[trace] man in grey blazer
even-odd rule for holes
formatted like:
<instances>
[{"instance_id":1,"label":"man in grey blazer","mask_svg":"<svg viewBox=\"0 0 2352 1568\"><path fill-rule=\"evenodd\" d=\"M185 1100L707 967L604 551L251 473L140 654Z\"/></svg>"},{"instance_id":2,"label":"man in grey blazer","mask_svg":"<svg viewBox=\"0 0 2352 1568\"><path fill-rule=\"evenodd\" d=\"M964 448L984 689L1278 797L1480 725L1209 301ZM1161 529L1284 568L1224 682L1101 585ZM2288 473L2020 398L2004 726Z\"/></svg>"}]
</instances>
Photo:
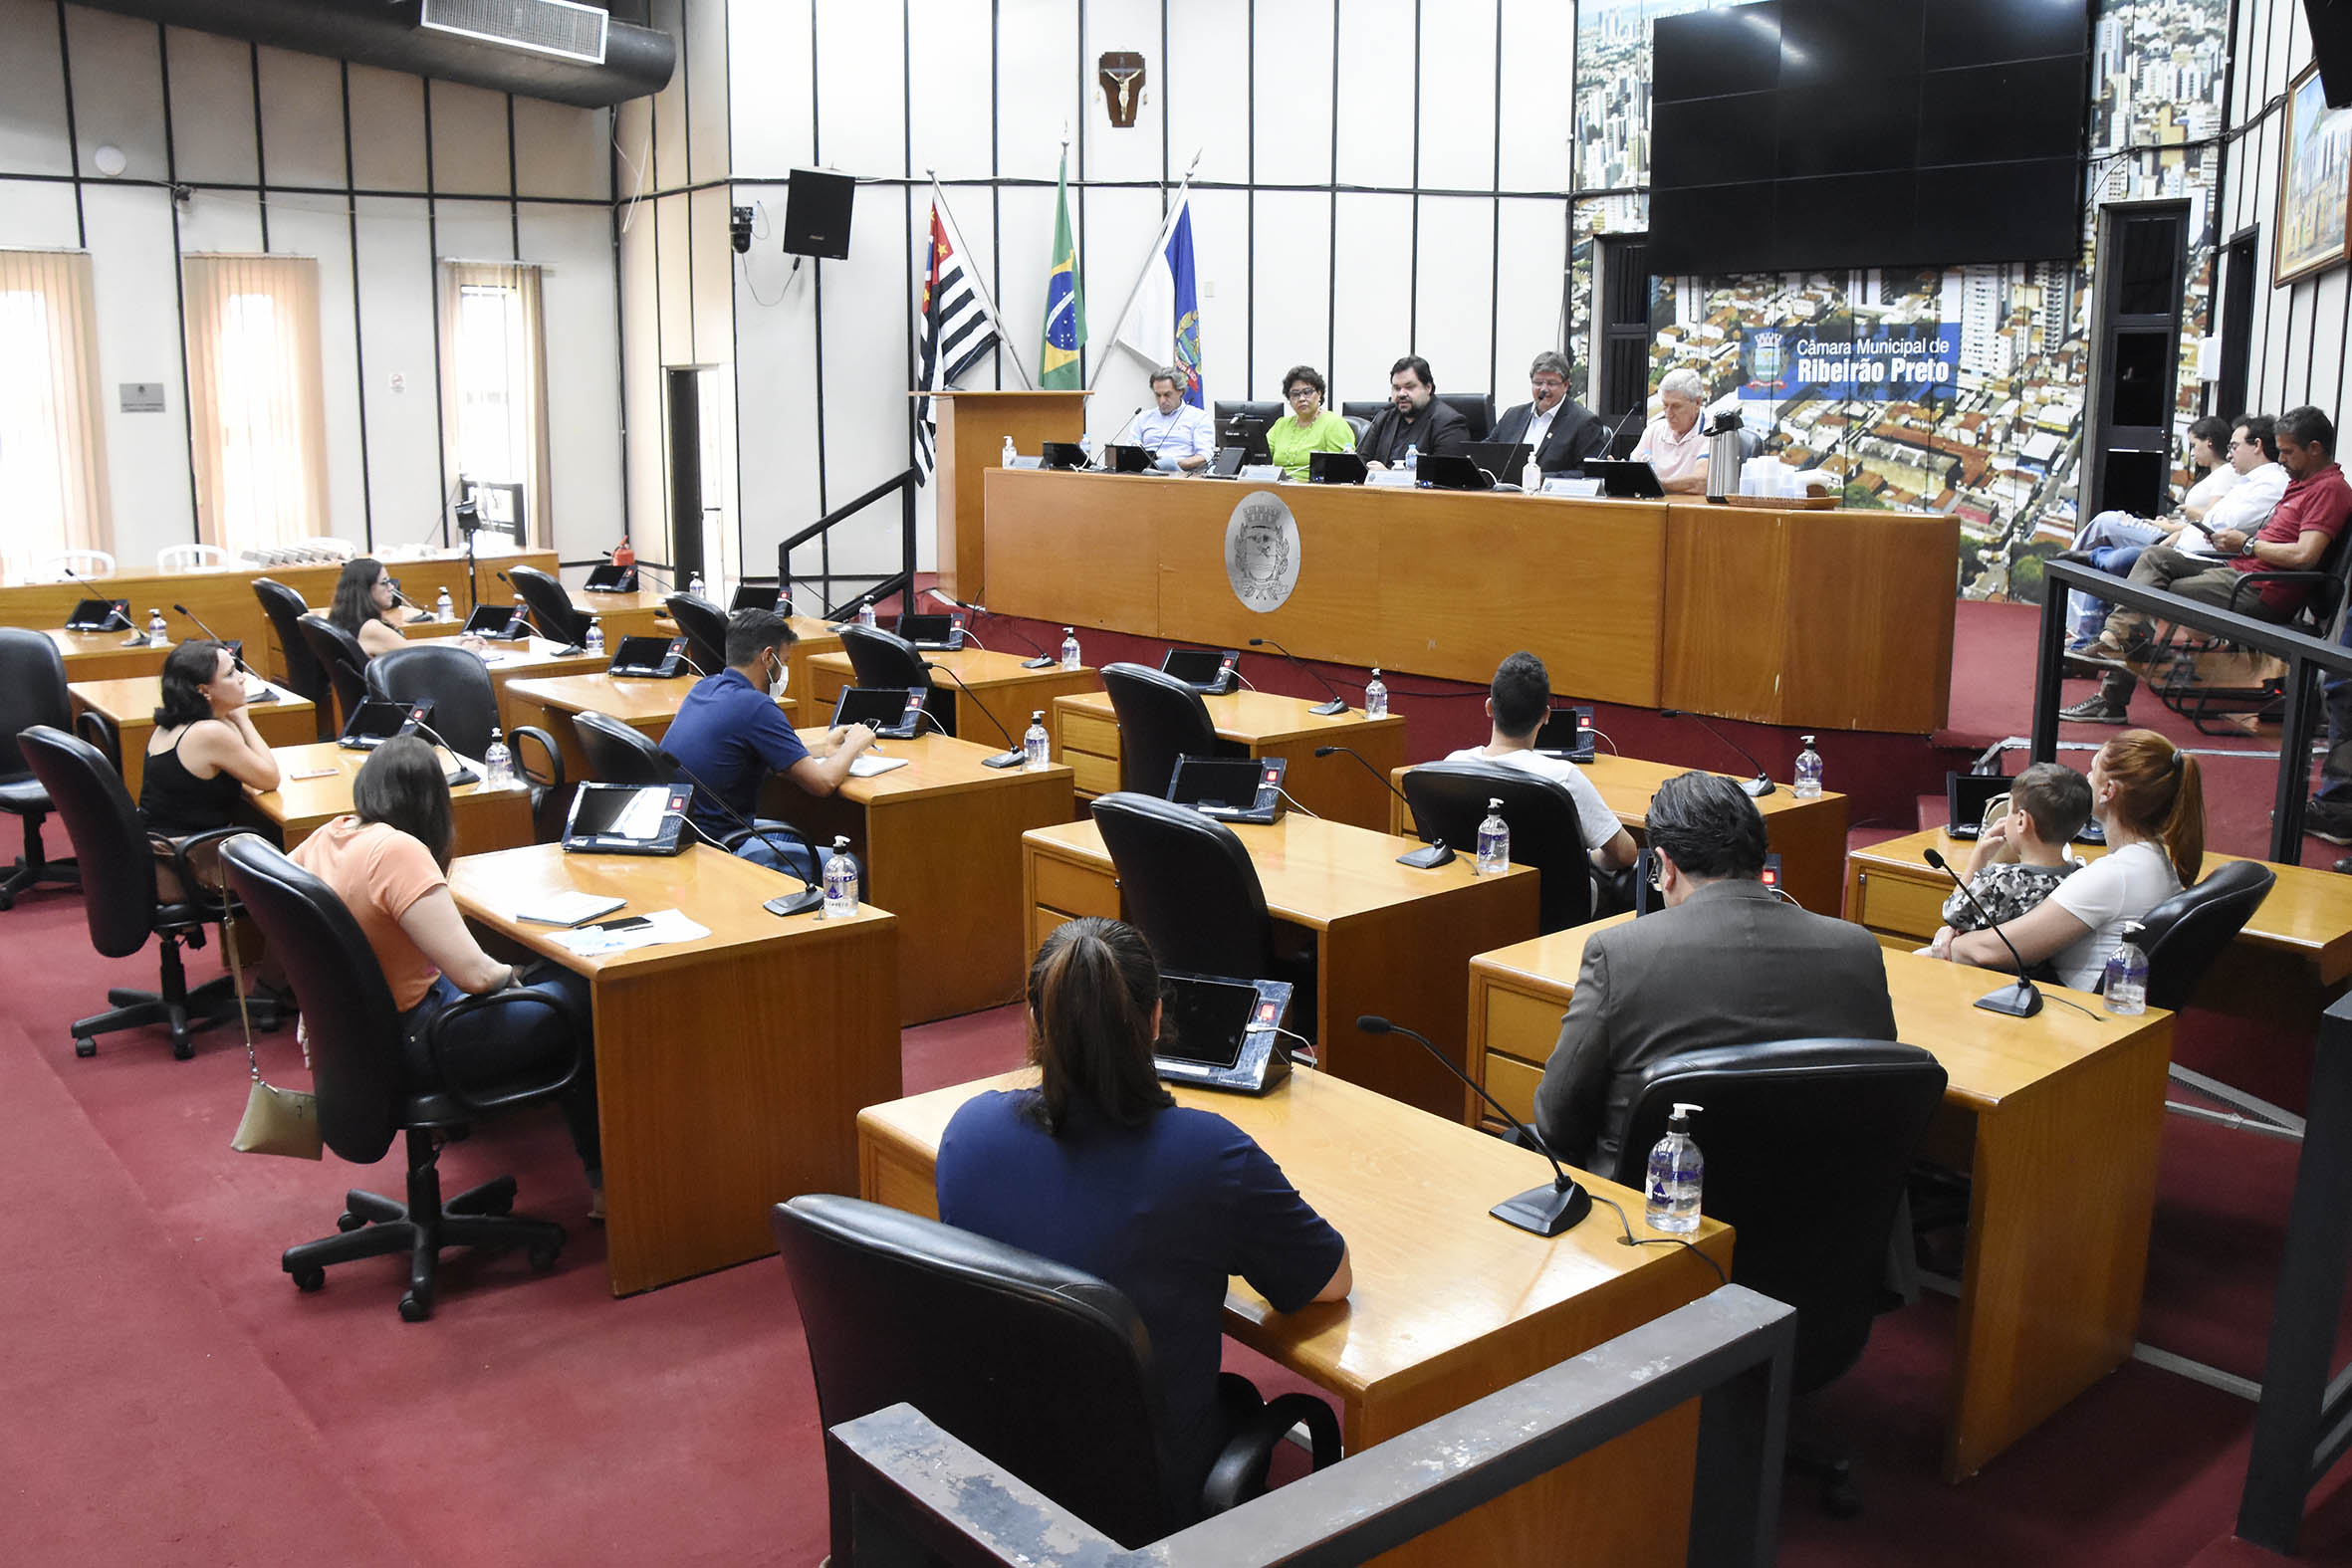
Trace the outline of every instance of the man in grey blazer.
<instances>
[{"instance_id":1,"label":"man in grey blazer","mask_svg":"<svg viewBox=\"0 0 2352 1568\"><path fill-rule=\"evenodd\" d=\"M1534 1127L1562 1161L1605 1175L1616 1170L1635 1085L1648 1063L1693 1049L1797 1038L1897 1038L1881 948L1864 927L1797 909L1760 881L1766 851L1765 824L1754 803L1731 779L1691 772L1664 782L1652 799L1646 825L1665 908L1590 937L1560 1036L1535 1096Z\"/></svg>"}]
</instances>

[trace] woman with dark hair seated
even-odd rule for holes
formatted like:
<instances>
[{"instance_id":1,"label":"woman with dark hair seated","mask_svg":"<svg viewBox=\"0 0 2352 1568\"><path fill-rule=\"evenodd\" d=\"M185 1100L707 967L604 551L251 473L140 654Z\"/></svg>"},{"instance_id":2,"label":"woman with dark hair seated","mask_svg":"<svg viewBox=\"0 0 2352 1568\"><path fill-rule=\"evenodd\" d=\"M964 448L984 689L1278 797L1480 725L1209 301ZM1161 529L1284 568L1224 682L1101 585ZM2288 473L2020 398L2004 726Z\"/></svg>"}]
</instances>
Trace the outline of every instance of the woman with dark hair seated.
<instances>
[{"instance_id":1,"label":"woman with dark hair seated","mask_svg":"<svg viewBox=\"0 0 2352 1568\"><path fill-rule=\"evenodd\" d=\"M231 825L246 785L261 790L277 789L282 779L278 763L248 716L245 682L229 650L219 642L202 640L180 644L166 657L161 674L161 704L153 712L154 729L148 738L138 806L148 833L172 842ZM166 902L178 902L190 895L166 860L158 860L158 895ZM214 857L206 856L204 864L191 867L206 883L217 886Z\"/></svg>"},{"instance_id":2,"label":"woman with dark hair seated","mask_svg":"<svg viewBox=\"0 0 2352 1568\"><path fill-rule=\"evenodd\" d=\"M428 1077L432 1067L422 1038L425 1024L460 998L525 985L566 1002L582 1024L582 1049L588 1049L590 999L586 981L555 964L535 964L528 973L486 955L466 925L444 879L452 837L451 797L438 755L417 737L396 737L375 750L353 780L354 812L328 822L290 852L290 858L325 883L346 904L373 951L401 1017L411 1070ZM463 1072L491 1078L530 1070L546 1019L540 1008L519 1003L474 1013L448 1044ZM589 1218L602 1216L600 1153L592 1062L585 1062L560 1102L592 1190Z\"/></svg>"},{"instance_id":3,"label":"woman with dark hair seated","mask_svg":"<svg viewBox=\"0 0 2352 1568\"><path fill-rule=\"evenodd\" d=\"M1158 969L1142 937L1124 923L1088 916L1064 924L1046 937L1028 978L1030 1039L1042 1086L980 1095L960 1108L945 1130L935 1172L942 1221L1093 1273L1126 1294L1147 1327L1170 1440L1171 1477L1180 1497L1196 1499L1209 1467L1229 1435L1218 1397L1222 1309L1230 1276L1241 1275L1280 1312L1344 1297L1353 1284L1346 1246L1250 1136L1218 1114L1176 1106L1153 1072L1162 1007Z\"/></svg>"},{"instance_id":4,"label":"woman with dark hair seated","mask_svg":"<svg viewBox=\"0 0 2352 1568\"><path fill-rule=\"evenodd\" d=\"M362 650L371 657L406 646L396 608L397 598L388 572L377 560L359 556L345 562L326 619L356 638Z\"/></svg>"}]
</instances>

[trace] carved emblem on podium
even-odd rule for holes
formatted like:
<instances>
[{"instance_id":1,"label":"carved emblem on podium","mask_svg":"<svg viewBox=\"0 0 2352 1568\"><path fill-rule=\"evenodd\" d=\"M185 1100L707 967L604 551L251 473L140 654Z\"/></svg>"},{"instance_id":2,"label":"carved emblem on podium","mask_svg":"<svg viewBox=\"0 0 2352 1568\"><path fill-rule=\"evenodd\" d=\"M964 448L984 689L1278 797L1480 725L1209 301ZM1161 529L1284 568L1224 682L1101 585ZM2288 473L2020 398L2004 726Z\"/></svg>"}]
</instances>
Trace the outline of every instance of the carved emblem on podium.
<instances>
[{"instance_id":1,"label":"carved emblem on podium","mask_svg":"<svg viewBox=\"0 0 2352 1568\"><path fill-rule=\"evenodd\" d=\"M1255 491L1243 498L1232 513L1226 533L1225 550L1230 584L1241 602L1254 612L1270 612L1285 603L1295 586L1299 569L1299 539L1294 516L1284 502L1271 492Z\"/></svg>"},{"instance_id":2,"label":"carved emblem on podium","mask_svg":"<svg viewBox=\"0 0 2352 1568\"><path fill-rule=\"evenodd\" d=\"M1115 128L1130 128L1134 125L1137 110L1145 100L1142 90L1146 81L1146 63L1142 54L1130 52L1105 52L1098 59L1098 78L1111 124Z\"/></svg>"}]
</instances>

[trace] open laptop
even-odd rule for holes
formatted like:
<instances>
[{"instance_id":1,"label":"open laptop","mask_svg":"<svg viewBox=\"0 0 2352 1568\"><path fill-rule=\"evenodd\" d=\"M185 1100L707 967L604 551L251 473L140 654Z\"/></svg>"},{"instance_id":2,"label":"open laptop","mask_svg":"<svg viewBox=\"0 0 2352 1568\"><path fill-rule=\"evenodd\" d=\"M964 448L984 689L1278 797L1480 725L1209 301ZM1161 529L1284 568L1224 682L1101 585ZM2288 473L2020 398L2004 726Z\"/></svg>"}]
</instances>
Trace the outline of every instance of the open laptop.
<instances>
[{"instance_id":1,"label":"open laptop","mask_svg":"<svg viewBox=\"0 0 2352 1568\"><path fill-rule=\"evenodd\" d=\"M841 692L829 722L834 729L860 723L871 727L879 738L891 739L912 739L920 732L928 693L924 688L871 688L849 687Z\"/></svg>"},{"instance_id":2,"label":"open laptop","mask_svg":"<svg viewBox=\"0 0 2352 1568\"><path fill-rule=\"evenodd\" d=\"M1604 496L1615 499L1662 499L1665 493L1652 465L1646 461L1588 458L1582 463L1584 476L1601 480Z\"/></svg>"},{"instance_id":3,"label":"open laptop","mask_svg":"<svg viewBox=\"0 0 2352 1568\"><path fill-rule=\"evenodd\" d=\"M625 566L606 560L592 567L584 585L584 591L610 593L632 593L638 591L639 581L638 569L634 563Z\"/></svg>"},{"instance_id":4,"label":"open laptop","mask_svg":"<svg viewBox=\"0 0 2352 1568\"><path fill-rule=\"evenodd\" d=\"M964 617L960 614L903 613L898 616L894 627L896 634L910 643L919 651L956 652L963 647L965 635Z\"/></svg>"},{"instance_id":5,"label":"open laptop","mask_svg":"<svg viewBox=\"0 0 2352 1568\"><path fill-rule=\"evenodd\" d=\"M1288 758L1216 758L1179 756L1165 796L1172 802L1191 807L1208 816L1230 823L1272 824L1282 815L1281 795Z\"/></svg>"},{"instance_id":6,"label":"open laptop","mask_svg":"<svg viewBox=\"0 0 2352 1568\"><path fill-rule=\"evenodd\" d=\"M1162 1080L1250 1094L1265 1094L1290 1074L1292 1062L1278 1032L1294 992L1290 982L1230 979L1163 970L1162 975L1162 1030L1154 1048L1154 1069Z\"/></svg>"},{"instance_id":7,"label":"open laptop","mask_svg":"<svg viewBox=\"0 0 2352 1568\"><path fill-rule=\"evenodd\" d=\"M64 623L65 629L78 632L96 632L136 629L128 614L128 600L89 597L79 601Z\"/></svg>"},{"instance_id":8,"label":"open laptop","mask_svg":"<svg viewBox=\"0 0 2352 1568\"><path fill-rule=\"evenodd\" d=\"M1467 455L1471 461L1503 483L1517 485L1534 448L1528 442L1480 441L1469 443Z\"/></svg>"},{"instance_id":9,"label":"open laptop","mask_svg":"<svg viewBox=\"0 0 2352 1568\"><path fill-rule=\"evenodd\" d=\"M1979 839L1988 807L1997 799L2005 800L2014 781L2005 775L1951 772L1947 774L1947 830L1953 837L1968 840Z\"/></svg>"},{"instance_id":10,"label":"open laptop","mask_svg":"<svg viewBox=\"0 0 2352 1568\"><path fill-rule=\"evenodd\" d=\"M672 678L685 673L688 641L685 637L629 636L623 638L613 654L608 669L609 675L626 678Z\"/></svg>"},{"instance_id":11,"label":"open laptop","mask_svg":"<svg viewBox=\"0 0 2352 1568\"><path fill-rule=\"evenodd\" d=\"M680 784L640 786L589 783L580 785L571 805L562 842L563 851L667 856L680 854L686 844L684 813L692 794L692 786Z\"/></svg>"},{"instance_id":12,"label":"open laptop","mask_svg":"<svg viewBox=\"0 0 2352 1568\"><path fill-rule=\"evenodd\" d=\"M1359 485L1364 483L1368 470L1364 459L1355 452L1314 451L1308 454L1308 482L1316 484L1343 485Z\"/></svg>"},{"instance_id":13,"label":"open laptop","mask_svg":"<svg viewBox=\"0 0 2352 1568\"><path fill-rule=\"evenodd\" d=\"M1589 704L1552 709L1535 737L1534 750L1545 755L1581 764L1592 764L1595 760L1595 745L1592 725L1594 710Z\"/></svg>"},{"instance_id":14,"label":"open laptop","mask_svg":"<svg viewBox=\"0 0 2352 1568\"><path fill-rule=\"evenodd\" d=\"M1164 654L1160 672L1184 683L1203 695L1223 695L1234 690L1238 682L1238 650L1170 647Z\"/></svg>"}]
</instances>

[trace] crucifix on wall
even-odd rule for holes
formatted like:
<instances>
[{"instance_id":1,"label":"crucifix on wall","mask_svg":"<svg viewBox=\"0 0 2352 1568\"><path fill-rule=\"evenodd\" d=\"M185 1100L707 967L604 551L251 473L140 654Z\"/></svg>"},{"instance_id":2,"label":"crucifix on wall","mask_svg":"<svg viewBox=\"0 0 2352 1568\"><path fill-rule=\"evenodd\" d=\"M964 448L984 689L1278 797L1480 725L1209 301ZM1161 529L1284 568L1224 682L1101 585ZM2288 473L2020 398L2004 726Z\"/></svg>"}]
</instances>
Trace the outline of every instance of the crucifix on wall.
<instances>
[{"instance_id":1,"label":"crucifix on wall","mask_svg":"<svg viewBox=\"0 0 2352 1568\"><path fill-rule=\"evenodd\" d=\"M1104 52L1098 60L1098 79L1112 128L1130 128L1134 125L1137 110L1146 99L1143 89L1146 79L1145 59L1141 54L1129 52Z\"/></svg>"}]
</instances>

